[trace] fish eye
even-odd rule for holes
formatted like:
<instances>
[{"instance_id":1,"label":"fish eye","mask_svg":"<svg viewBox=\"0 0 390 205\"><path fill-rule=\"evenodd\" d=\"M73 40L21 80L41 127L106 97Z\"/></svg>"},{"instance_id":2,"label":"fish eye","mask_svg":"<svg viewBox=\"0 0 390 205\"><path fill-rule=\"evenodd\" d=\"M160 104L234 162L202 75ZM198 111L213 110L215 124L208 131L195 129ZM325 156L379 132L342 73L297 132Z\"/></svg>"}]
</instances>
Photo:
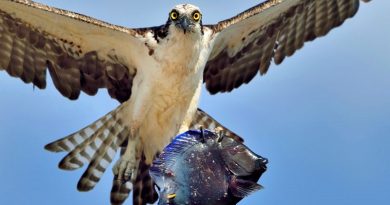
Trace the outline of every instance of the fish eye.
<instances>
[{"instance_id":1,"label":"fish eye","mask_svg":"<svg viewBox=\"0 0 390 205\"><path fill-rule=\"evenodd\" d=\"M199 11L195 11L192 16L192 17L195 21L199 21L201 17L201 15Z\"/></svg>"},{"instance_id":2,"label":"fish eye","mask_svg":"<svg viewBox=\"0 0 390 205\"><path fill-rule=\"evenodd\" d=\"M177 20L179 15L177 11L175 10L174 10L170 12L170 19L173 20Z\"/></svg>"}]
</instances>

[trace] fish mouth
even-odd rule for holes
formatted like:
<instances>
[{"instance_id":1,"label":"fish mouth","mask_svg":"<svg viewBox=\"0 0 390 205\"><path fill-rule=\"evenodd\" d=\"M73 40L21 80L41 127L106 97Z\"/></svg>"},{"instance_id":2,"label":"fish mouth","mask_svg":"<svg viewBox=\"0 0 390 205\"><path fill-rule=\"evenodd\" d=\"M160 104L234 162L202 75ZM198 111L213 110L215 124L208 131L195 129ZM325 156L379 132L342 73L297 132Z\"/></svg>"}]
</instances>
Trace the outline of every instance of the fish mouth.
<instances>
[{"instance_id":1,"label":"fish mouth","mask_svg":"<svg viewBox=\"0 0 390 205\"><path fill-rule=\"evenodd\" d=\"M255 180L257 182L265 171L267 170L268 159L260 156L257 157L259 157L255 162L255 169L253 173L251 175L247 176L243 176L242 175L243 179L251 180Z\"/></svg>"},{"instance_id":2,"label":"fish mouth","mask_svg":"<svg viewBox=\"0 0 390 205\"><path fill-rule=\"evenodd\" d=\"M245 176L249 176L253 175L260 174L260 176L267 170L267 166L268 160L269 159L265 158L259 156L256 160L252 161L252 169L251 167L248 171L248 167L243 166L239 164L236 165L242 168L241 169L246 171L249 174L243 175L235 175L238 177Z\"/></svg>"},{"instance_id":3,"label":"fish mouth","mask_svg":"<svg viewBox=\"0 0 390 205\"><path fill-rule=\"evenodd\" d=\"M267 170L267 166L265 165L268 163L268 159L264 158L258 158L255 163L256 169L252 171L249 175L236 175L234 176L238 179L244 180L251 181L256 183L265 172Z\"/></svg>"},{"instance_id":4,"label":"fish mouth","mask_svg":"<svg viewBox=\"0 0 390 205\"><path fill-rule=\"evenodd\" d=\"M256 182L259 180L262 175L262 174L266 172L267 168L268 159L260 156L258 156L256 160L252 161L252 167L249 171L245 166L243 166L237 163L235 165L239 167L243 170L245 170L246 173L240 173L242 174L236 173L233 172L235 171L230 170L233 175L238 179L241 179Z\"/></svg>"},{"instance_id":5,"label":"fish mouth","mask_svg":"<svg viewBox=\"0 0 390 205\"><path fill-rule=\"evenodd\" d=\"M241 175L245 176L250 175L253 173L262 173L266 171L267 169L268 159L260 156L257 154L246 148L246 150L242 152L238 153L233 153L233 154L226 157L224 158L228 158L227 162L229 162L227 164L230 170L236 175Z\"/></svg>"},{"instance_id":6,"label":"fish mouth","mask_svg":"<svg viewBox=\"0 0 390 205\"><path fill-rule=\"evenodd\" d=\"M256 159L255 164L255 170L263 170L263 172L265 172L267 168L268 160L269 159L265 158L259 156L259 157L260 158Z\"/></svg>"}]
</instances>

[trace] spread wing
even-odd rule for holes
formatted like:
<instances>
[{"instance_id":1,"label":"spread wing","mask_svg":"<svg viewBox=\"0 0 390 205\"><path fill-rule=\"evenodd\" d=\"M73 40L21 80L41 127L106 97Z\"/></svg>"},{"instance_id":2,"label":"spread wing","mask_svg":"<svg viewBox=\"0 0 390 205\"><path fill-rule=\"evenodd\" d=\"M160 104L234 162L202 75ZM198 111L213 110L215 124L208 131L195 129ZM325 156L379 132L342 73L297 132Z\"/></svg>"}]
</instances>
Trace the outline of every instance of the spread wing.
<instances>
[{"instance_id":1,"label":"spread wing","mask_svg":"<svg viewBox=\"0 0 390 205\"><path fill-rule=\"evenodd\" d=\"M261 75L266 73L273 59L276 64L280 64L286 56L291 56L297 50L303 47L304 43L325 35L332 29L339 26L348 18L352 17L357 12L359 5L359 0L268 0L234 17L218 23L219 24L209 26L214 32L214 46L204 72L204 81L209 92L213 94L220 92L228 92L238 87L244 83L250 82L259 71ZM366 2L370 0L363 0Z\"/></svg>"},{"instance_id":2,"label":"spread wing","mask_svg":"<svg viewBox=\"0 0 390 205\"><path fill-rule=\"evenodd\" d=\"M109 24L86 16L63 10L54 8L27 0L0 0L0 70L5 70L12 76L20 78L26 83L32 83L39 88L43 89L46 85L46 70L48 69L55 86L61 94L70 99L77 99L81 91L91 95L96 94L99 88L107 88L110 96L122 102L130 98L132 81L137 71L136 62L141 56L145 47L140 39L149 29L130 29Z\"/></svg>"}]
</instances>

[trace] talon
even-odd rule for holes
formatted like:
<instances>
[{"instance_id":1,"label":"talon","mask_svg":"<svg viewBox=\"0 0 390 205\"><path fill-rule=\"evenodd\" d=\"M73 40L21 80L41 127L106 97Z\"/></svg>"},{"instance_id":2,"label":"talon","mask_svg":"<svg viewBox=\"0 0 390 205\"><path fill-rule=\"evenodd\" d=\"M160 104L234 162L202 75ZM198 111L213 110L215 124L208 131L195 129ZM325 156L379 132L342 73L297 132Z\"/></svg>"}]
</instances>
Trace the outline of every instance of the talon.
<instances>
[{"instance_id":1,"label":"talon","mask_svg":"<svg viewBox=\"0 0 390 205\"><path fill-rule=\"evenodd\" d=\"M131 175L130 179L133 183L135 181L137 177L137 173L134 171L136 170L134 170Z\"/></svg>"},{"instance_id":2,"label":"talon","mask_svg":"<svg viewBox=\"0 0 390 205\"><path fill-rule=\"evenodd\" d=\"M130 182L128 181L134 182L136 179L138 171L138 167L141 153L140 152L140 143L139 138L130 138L129 137L127 146L125 152L122 152L121 158L118 160L113 168L113 172L117 180L123 182L121 183ZM137 129L131 128L131 129L134 133Z\"/></svg>"},{"instance_id":3,"label":"talon","mask_svg":"<svg viewBox=\"0 0 390 205\"><path fill-rule=\"evenodd\" d=\"M133 160L126 160L122 158L114 165L113 170L114 175L116 176L118 181L124 182L128 181L133 178L133 174L136 170L134 169L137 168L133 165L137 162L133 162Z\"/></svg>"},{"instance_id":4,"label":"talon","mask_svg":"<svg viewBox=\"0 0 390 205\"><path fill-rule=\"evenodd\" d=\"M215 133L216 133L218 137L217 138L217 142L221 142L223 140L224 136L222 132L223 128L219 127L216 127L215 129Z\"/></svg>"},{"instance_id":5,"label":"talon","mask_svg":"<svg viewBox=\"0 0 390 205\"><path fill-rule=\"evenodd\" d=\"M131 175L130 180L133 182L136 180L138 172L139 160L136 160L136 163L133 165L135 165L131 171Z\"/></svg>"},{"instance_id":6,"label":"talon","mask_svg":"<svg viewBox=\"0 0 390 205\"><path fill-rule=\"evenodd\" d=\"M125 170L124 173L124 178L127 182L132 176L133 171L134 173L134 167L130 165L128 165Z\"/></svg>"},{"instance_id":7,"label":"talon","mask_svg":"<svg viewBox=\"0 0 390 205\"><path fill-rule=\"evenodd\" d=\"M112 171L115 176L118 175L119 171L118 166L118 162L116 162L112 169Z\"/></svg>"},{"instance_id":8,"label":"talon","mask_svg":"<svg viewBox=\"0 0 390 205\"><path fill-rule=\"evenodd\" d=\"M222 141L224 137L224 135L220 134L218 134L217 142L219 143L222 142Z\"/></svg>"},{"instance_id":9,"label":"talon","mask_svg":"<svg viewBox=\"0 0 390 205\"><path fill-rule=\"evenodd\" d=\"M120 164L118 176L118 179L120 179L120 181L123 181L124 177L124 172L126 168L128 162L123 160L121 164Z\"/></svg>"},{"instance_id":10,"label":"talon","mask_svg":"<svg viewBox=\"0 0 390 205\"><path fill-rule=\"evenodd\" d=\"M205 143L204 132L203 126L200 126L201 136L201 138L200 139L202 143Z\"/></svg>"}]
</instances>

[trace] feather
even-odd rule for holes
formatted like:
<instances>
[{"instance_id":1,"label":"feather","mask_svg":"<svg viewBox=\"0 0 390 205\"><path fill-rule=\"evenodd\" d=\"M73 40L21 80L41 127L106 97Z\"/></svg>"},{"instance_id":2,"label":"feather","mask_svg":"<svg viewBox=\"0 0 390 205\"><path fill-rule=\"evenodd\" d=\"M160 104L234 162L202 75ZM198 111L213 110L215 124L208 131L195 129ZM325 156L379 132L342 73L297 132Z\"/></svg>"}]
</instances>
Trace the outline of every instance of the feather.
<instances>
[{"instance_id":1,"label":"feather","mask_svg":"<svg viewBox=\"0 0 390 205\"><path fill-rule=\"evenodd\" d=\"M204 72L204 80L207 89L211 94L215 94L219 92L229 92L245 83L249 83L258 72L262 75L267 73L269 67L273 58L276 64L282 63L286 56L291 56L298 50L303 47L304 43L325 35L332 29L341 25L345 20L354 16L358 9L360 0L268 0L239 14L236 16L221 22L215 25L206 26L214 32L213 40L214 46Z\"/></svg>"},{"instance_id":2,"label":"feather","mask_svg":"<svg viewBox=\"0 0 390 205\"><path fill-rule=\"evenodd\" d=\"M128 29L103 22L86 16L36 3L31 1L15 0L1 0L0 5L0 70L6 70L10 76L21 78L26 83L32 83L39 88L43 89L46 85L46 73L48 69L57 90L64 96L73 100L77 99L82 91L90 95L95 95L100 88L107 88L110 96L121 102L128 100L131 94L132 81L136 74L137 70L132 64L119 59L120 54L116 52L115 48L120 46L112 44L108 46L101 42L117 42L122 45L124 41L119 39L126 39L130 47L141 49L143 45L137 36L142 36L145 31L151 31L151 29ZM90 33L106 33L97 41Z\"/></svg>"}]
</instances>

